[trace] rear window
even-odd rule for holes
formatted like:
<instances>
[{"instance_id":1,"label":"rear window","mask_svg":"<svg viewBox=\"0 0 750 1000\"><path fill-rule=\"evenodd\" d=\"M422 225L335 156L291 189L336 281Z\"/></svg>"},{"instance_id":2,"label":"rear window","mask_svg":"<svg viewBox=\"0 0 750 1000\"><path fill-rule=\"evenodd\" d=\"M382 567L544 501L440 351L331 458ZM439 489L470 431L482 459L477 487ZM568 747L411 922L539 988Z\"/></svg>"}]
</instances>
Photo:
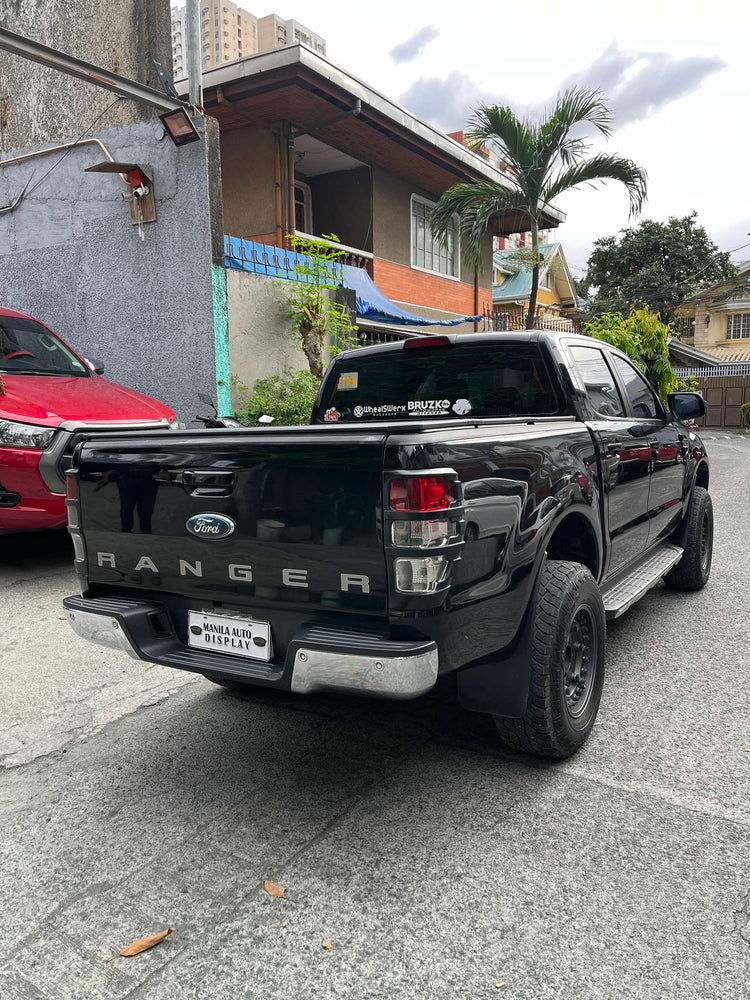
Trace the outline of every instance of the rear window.
<instances>
[{"instance_id":1,"label":"rear window","mask_svg":"<svg viewBox=\"0 0 750 1000\"><path fill-rule=\"evenodd\" d=\"M541 352L536 344L509 343L505 345L472 345L406 350L357 357L356 352L337 365L329 381L319 416L320 421L360 422L370 420L403 420L414 418L544 416L560 413L561 403Z\"/></svg>"}]
</instances>

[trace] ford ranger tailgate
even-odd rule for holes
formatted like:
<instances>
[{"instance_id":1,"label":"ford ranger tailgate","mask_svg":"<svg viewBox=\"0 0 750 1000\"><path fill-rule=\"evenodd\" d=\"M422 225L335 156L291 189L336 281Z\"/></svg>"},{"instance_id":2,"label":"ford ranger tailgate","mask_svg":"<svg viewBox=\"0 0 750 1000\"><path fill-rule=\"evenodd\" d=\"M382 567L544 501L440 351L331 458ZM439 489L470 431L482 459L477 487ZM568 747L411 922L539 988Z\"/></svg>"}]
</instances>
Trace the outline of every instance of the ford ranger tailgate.
<instances>
[{"instance_id":1,"label":"ford ranger tailgate","mask_svg":"<svg viewBox=\"0 0 750 1000\"><path fill-rule=\"evenodd\" d=\"M386 434L383 429L294 427L278 429L179 432L119 435L86 442L77 454L80 515L86 541L86 569L89 585L94 591L98 584L184 597L209 607L236 602L251 606L313 612L327 609L384 617L387 609L387 579L381 533L382 460Z\"/></svg>"}]
</instances>

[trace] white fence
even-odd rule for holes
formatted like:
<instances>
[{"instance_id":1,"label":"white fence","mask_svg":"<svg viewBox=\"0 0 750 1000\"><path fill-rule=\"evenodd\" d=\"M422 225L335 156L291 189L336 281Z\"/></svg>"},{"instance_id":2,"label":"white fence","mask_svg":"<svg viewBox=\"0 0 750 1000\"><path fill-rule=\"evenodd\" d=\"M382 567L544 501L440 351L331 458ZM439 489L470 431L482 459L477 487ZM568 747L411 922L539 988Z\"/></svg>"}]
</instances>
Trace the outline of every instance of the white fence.
<instances>
[{"instance_id":1,"label":"white fence","mask_svg":"<svg viewBox=\"0 0 750 1000\"><path fill-rule=\"evenodd\" d=\"M691 376L699 378L705 378L735 376L750 376L750 363L739 363L733 364L727 363L723 363L715 367L692 368L680 367L674 367L673 370L676 376L680 378Z\"/></svg>"}]
</instances>

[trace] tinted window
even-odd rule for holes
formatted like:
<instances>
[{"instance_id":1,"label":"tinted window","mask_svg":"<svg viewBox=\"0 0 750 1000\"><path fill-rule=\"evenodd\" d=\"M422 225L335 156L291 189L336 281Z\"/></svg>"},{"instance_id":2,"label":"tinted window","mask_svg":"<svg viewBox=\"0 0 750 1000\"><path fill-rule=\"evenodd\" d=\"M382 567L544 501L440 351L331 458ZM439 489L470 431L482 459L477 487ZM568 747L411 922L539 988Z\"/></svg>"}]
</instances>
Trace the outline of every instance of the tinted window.
<instances>
[{"instance_id":1,"label":"tinted window","mask_svg":"<svg viewBox=\"0 0 750 1000\"><path fill-rule=\"evenodd\" d=\"M356 352L337 365L327 387L319 419L349 422L419 418L532 416L553 415L560 412L561 404L538 345L510 343L502 346L464 345L401 350L358 357Z\"/></svg>"},{"instance_id":2,"label":"tinted window","mask_svg":"<svg viewBox=\"0 0 750 1000\"><path fill-rule=\"evenodd\" d=\"M39 324L29 319L0 316L0 371L8 373L47 374L51 375L58 374L84 376L90 374L85 367L60 340Z\"/></svg>"},{"instance_id":3,"label":"tinted window","mask_svg":"<svg viewBox=\"0 0 750 1000\"><path fill-rule=\"evenodd\" d=\"M613 356L614 361L617 371L624 383L627 395L630 400L634 416L641 418L657 418L658 413L652 391L645 380L636 370L633 366L620 357Z\"/></svg>"},{"instance_id":4,"label":"tinted window","mask_svg":"<svg viewBox=\"0 0 750 1000\"><path fill-rule=\"evenodd\" d=\"M606 416L624 416L625 412L621 397L613 376L604 358L602 351L596 348L576 345L570 345L570 350L578 370L583 379L588 397L592 407L597 412Z\"/></svg>"}]
</instances>

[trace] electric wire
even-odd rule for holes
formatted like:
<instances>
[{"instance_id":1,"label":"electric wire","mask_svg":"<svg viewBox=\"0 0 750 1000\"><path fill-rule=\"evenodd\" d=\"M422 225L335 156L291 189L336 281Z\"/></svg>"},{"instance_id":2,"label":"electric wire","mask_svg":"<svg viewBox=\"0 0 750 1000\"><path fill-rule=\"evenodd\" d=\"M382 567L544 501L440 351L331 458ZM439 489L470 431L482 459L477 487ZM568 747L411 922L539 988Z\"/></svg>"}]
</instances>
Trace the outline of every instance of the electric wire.
<instances>
[{"instance_id":1,"label":"electric wire","mask_svg":"<svg viewBox=\"0 0 750 1000\"><path fill-rule=\"evenodd\" d=\"M27 197L58 167L72 150L75 149L94 127L105 115L113 106L124 98L118 96L104 108L104 110L91 122L59 159L55 161L45 173L34 183L27 189L24 196Z\"/></svg>"}]
</instances>

